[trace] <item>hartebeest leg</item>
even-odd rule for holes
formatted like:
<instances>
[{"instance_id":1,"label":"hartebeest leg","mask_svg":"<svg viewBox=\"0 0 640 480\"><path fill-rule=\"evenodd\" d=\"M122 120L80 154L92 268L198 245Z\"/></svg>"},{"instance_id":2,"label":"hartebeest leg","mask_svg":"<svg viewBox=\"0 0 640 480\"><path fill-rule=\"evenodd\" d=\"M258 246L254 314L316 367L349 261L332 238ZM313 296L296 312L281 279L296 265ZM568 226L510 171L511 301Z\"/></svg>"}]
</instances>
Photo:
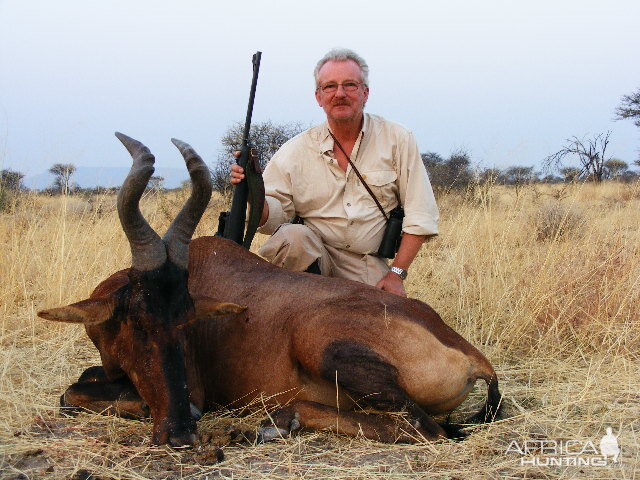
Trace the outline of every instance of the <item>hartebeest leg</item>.
<instances>
[{"instance_id":1,"label":"hartebeest leg","mask_svg":"<svg viewBox=\"0 0 640 480\"><path fill-rule=\"evenodd\" d=\"M129 379L125 376L113 381L108 381L102 367L91 367L81 375L78 382L71 385L61 397L60 402L66 413L76 413L82 409L99 413L112 414L127 418L147 418L150 413L149 408L140 396Z\"/></svg>"},{"instance_id":2,"label":"hartebeest leg","mask_svg":"<svg viewBox=\"0 0 640 480\"><path fill-rule=\"evenodd\" d=\"M450 437L460 437L457 427L453 426L447 427L448 432L431 418L421 407L411 400L407 393L400 386L397 379L398 375L396 367L387 362L366 345L348 341L339 341L331 343L324 351L321 373L329 381L337 381L338 385L349 393L352 398L356 399L361 398L360 403L384 411L406 411L415 427L426 439L433 440Z\"/></svg>"},{"instance_id":3,"label":"hartebeest leg","mask_svg":"<svg viewBox=\"0 0 640 480\"><path fill-rule=\"evenodd\" d=\"M336 384L340 391L346 393L360 405L388 412L397 412L404 411L408 414L406 419L400 416L374 415L361 412L338 410L332 406L311 401L298 401L274 413L269 421L265 422L258 433L261 439L265 441L285 435L300 428L324 429L349 435L362 435L368 438L385 442L403 442L412 443L425 440L435 440L460 437L459 427L452 425L440 426L420 406L415 403L398 383L398 372L396 368L375 352L367 345L351 341L341 340L329 344L324 350L320 367L320 373L324 380ZM302 368L312 371L317 369L301 351L297 357Z\"/></svg>"},{"instance_id":4,"label":"hartebeest leg","mask_svg":"<svg viewBox=\"0 0 640 480\"><path fill-rule=\"evenodd\" d=\"M94 366L85 370L79 378L77 382L71 385L60 398L60 404L65 413L74 415L83 410L136 419L150 417L150 410L146 402L142 399L129 378L125 376L113 381L108 380L107 376L102 366ZM191 402L190 407L192 417L196 420L202 418L202 412Z\"/></svg>"},{"instance_id":5,"label":"hartebeest leg","mask_svg":"<svg viewBox=\"0 0 640 480\"><path fill-rule=\"evenodd\" d=\"M76 383L93 382L107 382L109 381L103 367L101 366L93 366L88 368L81 374Z\"/></svg>"},{"instance_id":6,"label":"hartebeest leg","mask_svg":"<svg viewBox=\"0 0 640 480\"><path fill-rule=\"evenodd\" d=\"M350 411L339 411L333 407L310 401L298 401L273 413L270 418L264 421L258 432L258 440L266 441L288 436L291 432L304 428L314 430L322 430L352 436L360 435L366 438L386 443L415 443L428 439L433 440L442 437L434 436L432 431L424 428L420 423L414 422L410 423L401 417Z\"/></svg>"}]
</instances>

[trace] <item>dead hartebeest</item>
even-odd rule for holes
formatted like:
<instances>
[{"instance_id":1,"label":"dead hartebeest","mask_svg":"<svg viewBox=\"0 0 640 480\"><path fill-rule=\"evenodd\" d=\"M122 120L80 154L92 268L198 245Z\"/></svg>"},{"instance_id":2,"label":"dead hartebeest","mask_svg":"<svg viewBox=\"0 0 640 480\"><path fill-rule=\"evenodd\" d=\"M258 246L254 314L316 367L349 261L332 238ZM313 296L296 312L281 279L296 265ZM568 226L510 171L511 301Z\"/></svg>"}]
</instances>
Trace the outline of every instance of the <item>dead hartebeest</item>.
<instances>
[{"instance_id":1,"label":"dead hartebeest","mask_svg":"<svg viewBox=\"0 0 640 480\"><path fill-rule=\"evenodd\" d=\"M337 431L387 442L445 438L448 432L428 415L452 410L461 404L479 377L488 383L488 399L476 419L493 419L499 408L500 396L495 371L483 355L443 322L434 310L420 301L402 298L357 282L287 271L274 266L228 240L218 237L203 237L189 242L211 196L211 179L206 165L189 145L173 139L185 159L193 185L191 196L161 240L140 213L138 203L153 171L154 157L144 145L122 134L116 134L133 157L133 166L118 195L118 214L132 250L132 266L109 277L96 287L89 299L63 307L41 311L38 315L49 320L82 323L101 356L102 366L89 368L62 396L61 405L133 416L153 416L153 442L181 446L195 443L198 412L215 405L247 405L259 394L283 404L258 431L264 441L303 427ZM411 423L398 424L394 416L367 413L355 407L369 407L384 411L406 411Z\"/></svg>"}]
</instances>

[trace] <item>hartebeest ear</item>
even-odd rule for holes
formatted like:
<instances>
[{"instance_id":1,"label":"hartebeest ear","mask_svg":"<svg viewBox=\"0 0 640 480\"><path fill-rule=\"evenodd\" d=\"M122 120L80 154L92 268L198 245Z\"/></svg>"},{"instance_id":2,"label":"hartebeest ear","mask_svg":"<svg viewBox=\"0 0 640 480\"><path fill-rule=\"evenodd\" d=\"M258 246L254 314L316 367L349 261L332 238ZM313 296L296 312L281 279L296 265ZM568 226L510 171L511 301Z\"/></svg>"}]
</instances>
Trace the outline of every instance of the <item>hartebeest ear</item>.
<instances>
[{"instance_id":1,"label":"hartebeest ear","mask_svg":"<svg viewBox=\"0 0 640 480\"><path fill-rule=\"evenodd\" d=\"M227 315L236 314L245 311L248 307L231 303L218 301L210 297L204 296L191 296L195 307L196 319L204 319Z\"/></svg>"},{"instance_id":2,"label":"hartebeest ear","mask_svg":"<svg viewBox=\"0 0 640 480\"><path fill-rule=\"evenodd\" d=\"M219 316L230 315L240 313L246 310L247 306L242 306L232 303L218 301L210 297L202 295L192 295L192 300L194 304L195 312L193 319L185 323L179 325L176 327L181 329L190 325L199 320L203 320L212 319Z\"/></svg>"},{"instance_id":3,"label":"hartebeest ear","mask_svg":"<svg viewBox=\"0 0 640 480\"><path fill-rule=\"evenodd\" d=\"M95 325L106 321L113 315L113 311L115 307L115 300L111 298L97 298L95 299L88 299L65 306L41 311L37 313L38 316L47 320L72 323L80 323L88 325Z\"/></svg>"}]
</instances>

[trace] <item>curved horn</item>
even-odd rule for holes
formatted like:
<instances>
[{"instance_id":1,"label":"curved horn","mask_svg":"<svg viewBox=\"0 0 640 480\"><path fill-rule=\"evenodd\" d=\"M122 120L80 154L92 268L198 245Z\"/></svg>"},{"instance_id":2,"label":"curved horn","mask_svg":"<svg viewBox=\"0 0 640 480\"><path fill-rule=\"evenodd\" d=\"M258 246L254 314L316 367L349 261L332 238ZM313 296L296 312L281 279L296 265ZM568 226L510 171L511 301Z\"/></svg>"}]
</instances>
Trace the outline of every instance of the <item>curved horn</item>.
<instances>
[{"instance_id":1,"label":"curved horn","mask_svg":"<svg viewBox=\"0 0 640 480\"><path fill-rule=\"evenodd\" d=\"M166 260L167 255L165 247L159 236L149 225L142 215L139 209L139 201L154 170L153 164L155 159L147 147L140 142L129 137L119 132L115 132L116 137L122 142L133 158L133 165L118 194L117 207L121 224L130 244L132 255L132 267L138 270L147 271L160 267Z\"/></svg>"},{"instance_id":2,"label":"curved horn","mask_svg":"<svg viewBox=\"0 0 640 480\"><path fill-rule=\"evenodd\" d=\"M212 192L212 184L210 171L202 159L190 145L174 138L172 142L178 148L185 160L191 178L192 192L184 207L173 221L163 238L167 248L169 259L177 265L186 269L188 265L188 247L192 236L209 202Z\"/></svg>"}]
</instances>

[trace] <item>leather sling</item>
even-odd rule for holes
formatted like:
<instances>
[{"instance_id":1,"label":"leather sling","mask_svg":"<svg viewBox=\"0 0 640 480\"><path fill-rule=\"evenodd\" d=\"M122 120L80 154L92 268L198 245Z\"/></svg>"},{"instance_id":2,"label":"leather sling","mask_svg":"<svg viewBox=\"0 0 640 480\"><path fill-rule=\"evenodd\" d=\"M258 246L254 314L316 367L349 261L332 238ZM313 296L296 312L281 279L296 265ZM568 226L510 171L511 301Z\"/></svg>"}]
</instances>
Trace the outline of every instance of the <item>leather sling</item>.
<instances>
[{"instance_id":1,"label":"leather sling","mask_svg":"<svg viewBox=\"0 0 640 480\"><path fill-rule=\"evenodd\" d=\"M383 215L386 221L390 220L377 198L363 178L362 176L351 160L349 155L345 151L339 142L330 130L329 132L335 143L342 152L344 154L356 175L372 198Z\"/></svg>"}]
</instances>

